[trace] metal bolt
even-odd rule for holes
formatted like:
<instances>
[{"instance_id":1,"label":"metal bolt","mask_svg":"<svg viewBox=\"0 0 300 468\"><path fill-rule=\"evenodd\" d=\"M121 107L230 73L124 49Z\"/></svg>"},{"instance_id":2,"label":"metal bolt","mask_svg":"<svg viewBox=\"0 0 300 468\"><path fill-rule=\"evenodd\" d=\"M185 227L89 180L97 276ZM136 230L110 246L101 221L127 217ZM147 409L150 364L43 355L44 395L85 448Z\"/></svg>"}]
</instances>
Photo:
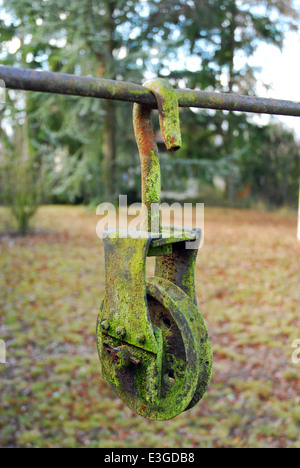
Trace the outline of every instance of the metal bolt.
<instances>
[{"instance_id":1,"label":"metal bolt","mask_svg":"<svg viewBox=\"0 0 300 468\"><path fill-rule=\"evenodd\" d=\"M121 327L117 327L116 330L116 334L121 337L124 337L126 333L126 331L124 327L120 326Z\"/></svg>"},{"instance_id":2,"label":"metal bolt","mask_svg":"<svg viewBox=\"0 0 300 468\"><path fill-rule=\"evenodd\" d=\"M110 324L108 320L104 320L103 322L102 320L101 327L103 330L108 330L110 326Z\"/></svg>"},{"instance_id":3,"label":"metal bolt","mask_svg":"<svg viewBox=\"0 0 300 468\"><path fill-rule=\"evenodd\" d=\"M125 367L130 363L134 364L136 366L140 364L141 360L137 359L128 349L127 347L123 346L117 348L113 348L109 343L104 343L103 346L104 346L104 350L109 353L111 358L115 365L119 367L119 368L124 367ZM129 359L128 361L128 357L129 355Z\"/></svg>"},{"instance_id":4,"label":"metal bolt","mask_svg":"<svg viewBox=\"0 0 300 468\"><path fill-rule=\"evenodd\" d=\"M129 349L125 347L122 347L118 348L114 348L111 350L111 354L110 356L115 366L116 367L120 369L128 367L130 363L130 359L131 357Z\"/></svg>"},{"instance_id":5,"label":"metal bolt","mask_svg":"<svg viewBox=\"0 0 300 468\"><path fill-rule=\"evenodd\" d=\"M145 343L146 339L145 335L143 334L138 334L136 338L138 342L142 344Z\"/></svg>"}]
</instances>

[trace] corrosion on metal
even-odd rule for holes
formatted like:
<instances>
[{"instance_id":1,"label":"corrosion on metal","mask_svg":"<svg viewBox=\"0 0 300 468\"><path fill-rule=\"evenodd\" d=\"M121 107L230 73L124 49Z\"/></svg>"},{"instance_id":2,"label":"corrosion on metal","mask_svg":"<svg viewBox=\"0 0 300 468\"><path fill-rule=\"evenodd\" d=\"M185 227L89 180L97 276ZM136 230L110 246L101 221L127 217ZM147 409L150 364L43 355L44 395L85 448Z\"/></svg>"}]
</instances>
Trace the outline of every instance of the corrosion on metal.
<instances>
[{"instance_id":1,"label":"corrosion on metal","mask_svg":"<svg viewBox=\"0 0 300 468\"><path fill-rule=\"evenodd\" d=\"M135 134L140 156L141 166L142 183L143 223L143 229L147 231L159 232L160 228L160 213L159 209L154 212L153 207L159 205L161 194L161 175L158 148L155 139L151 117L152 109L145 105L135 104L133 110L133 121ZM177 96L173 88L168 81L160 79L156 79L145 82L144 87L150 90L155 96L158 106L160 123L162 135L167 148L171 151L175 151L179 149L182 143L179 119L179 109Z\"/></svg>"},{"instance_id":2,"label":"corrosion on metal","mask_svg":"<svg viewBox=\"0 0 300 468\"><path fill-rule=\"evenodd\" d=\"M144 87L138 84L117 81L84 76L79 76L59 73L13 68L15 67L0 66L0 77L5 83L7 89L11 89L87 97L133 102L153 108L157 108L157 103L152 93ZM244 112L280 115L291 116L300 116L300 102L230 94L184 89L177 89L176 92L180 107L191 107Z\"/></svg>"},{"instance_id":3,"label":"corrosion on metal","mask_svg":"<svg viewBox=\"0 0 300 468\"><path fill-rule=\"evenodd\" d=\"M152 109L144 105L134 104L134 127L140 154L142 170L143 202L148 209L144 217L142 231L127 232L125 237L122 230L107 232L104 238L106 281L105 296L98 319L97 336L102 375L111 385L120 399L136 413L153 420L165 420L173 418L196 404L203 396L210 382L212 367L212 351L207 329L197 306L195 290L195 264L201 236L201 230L184 228L185 235L176 227L159 227L160 210L152 211L152 204L160 204L160 168L158 151L155 140L151 118ZM166 80L155 80L145 83L145 87L151 90L157 99L162 133L167 147L171 150L177 150L181 144L177 95ZM149 255L156 255L155 276L146 278L146 260ZM194 249L186 249L186 241L195 240ZM156 229L151 233L153 216L157 217Z\"/></svg>"},{"instance_id":4,"label":"corrosion on metal","mask_svg":"<svg viewBox=\"0 0 300 468\"><path fill-rule=\"evenodd\" d=\"M168 259L161 259L156 268L155 276L146 278L145 269L147 250L155 237L149 233L149 237L143 243L129 238L111 239L107 236L104 240L106 264L106 295L98 319L97 336L102 375L112 386L119 398L136 413L153 420L165 420L173 418L196 404L203 396L210 382L212 367L212 351L206 326L196 305L196 298L193 280L195 263L198 249L198 242L193 250L185 250L185 242L175 242L173 256ZM126 323L126 335L122 338L115 332L122 323ZM100 325L106 320L111 324L108 331ZM154 334L155 348L151 348L151 335L146 331ZM138 272L138 281L132 282L135 277ZM138 257L144 261L136 263Z\"/></svg>"},{"instance_id":5,"label":"corrosion on metal","mask_svg":"<svg viewBox=\"0 0 300 468\"><path fill-rule=\"evenodd\" d=\"M169 151L176 151L180 149L182 144L179 114L179 105L177 96L175 91L171 84L166 79L153 79L145 82L143 86L151 91L154 95L158 106L160 126L164 142Z\"/></svg>"}]
</instances>

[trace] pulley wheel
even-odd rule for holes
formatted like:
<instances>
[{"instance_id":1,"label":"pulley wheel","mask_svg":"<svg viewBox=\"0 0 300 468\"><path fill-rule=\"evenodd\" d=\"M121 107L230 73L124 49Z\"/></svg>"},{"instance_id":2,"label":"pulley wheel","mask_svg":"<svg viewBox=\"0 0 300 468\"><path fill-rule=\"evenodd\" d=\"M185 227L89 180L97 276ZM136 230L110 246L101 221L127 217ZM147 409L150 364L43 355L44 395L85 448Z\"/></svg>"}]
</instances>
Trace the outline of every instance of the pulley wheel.
<instances>
[{"instance_id":1,"label":"pulley wheel","mask_svg":"<svg viewBox=\"0 0 300 468\"><path fill-rule=\"evenodd\" d=\"M196 404L203 396L210 382L212 365L212 356L211 347L206 327L200 313L186 294L178 287L166 279L155 277L148 277L146 282L147 288L147 299L149 314L160 348L158 355L149 352L107 335L100 327L101 321L101 311L98 323L98 348L102 364L102 371L105 370L105 377L111 384L118 397L133 411L151 420L170 420Z\"/></svg>"}]
</instances>

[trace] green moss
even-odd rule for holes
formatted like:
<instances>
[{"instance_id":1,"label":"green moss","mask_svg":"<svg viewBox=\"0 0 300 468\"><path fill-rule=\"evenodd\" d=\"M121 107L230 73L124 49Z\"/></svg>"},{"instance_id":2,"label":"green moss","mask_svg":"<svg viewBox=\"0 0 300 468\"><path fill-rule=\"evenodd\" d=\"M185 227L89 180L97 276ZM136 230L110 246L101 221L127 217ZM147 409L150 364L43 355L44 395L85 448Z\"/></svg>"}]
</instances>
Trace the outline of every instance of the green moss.
<instances>
[{"instance_id":1,"label":"green moss","mask_svg":"<svg viewBox=\"0 0 300 468\"><path fill-rule=\"evenodd\" d=\"M0 446L25 446L20 435L32 430L29 444L34 447L97 446L160 448L233 447L268 447L299 448L299 368L291 363L291 344L295 338L295 327L299 318L299 269L300 245L294 240L297 217L278 213L265 213L263 224L261 212L211 208L206 208L206 223L210 232L222 232L221 236L207 236L206 245L199 256L196 269L198 299L218 346L214 361L214 379L202 403L169 421L151 422L135 414L116 397L110 385L100 378L99 363L95 348L95 319L104 291L104 261L102 243L94 239L96 220L84 207L48 206L39 210L36 221L44 235L29 236L26 240L2 237L0 256L1 267L0 284L1 318L4 322L15 313L23 328L15 333L6 325L1 337L9 342L7 365L1 367ZM270 339L266 345L256 345L252 325L258 325ZM260 390L267 376L273 383L268 397L260 399ZM64 372L57 372L56 366L80 357L81 361ZM76 322L81 340L80 345L68 342L69 332L73 333ZM281 433L267 438L263 427L281 427ZM0 206L0 226L5 230L5 210ZM286 333L273 336L275 318L281 332L286 329ZM37 387L32 394L32 384L45 381L45 389ZM241 290L247 291L251 285L252 297L236 294ZM37 298L36 304L29 303L28 296L34 292ZM235 328L236 323L243 327L243 341ZM222 229L229 224L234 231L234 246L231 230ZM258 382L257 386L247 385L253 380ZM64 308L66 302L73 307ZM60 396L54 400L54 392Z\"/></svg>"},{"instance_id":2,"label":"green moss","mask_svg":"<svg viewBox=\"0 0 300 468\"><path fill-rule=\"evenodd\" d=\"M182 144L180 127L178 97L175 91L169 82L163 79L148 80L143 86L152 91L156 98L158 104L161 130L167 148L173 151L179 149Z\"/></svg>"}]
</instances>

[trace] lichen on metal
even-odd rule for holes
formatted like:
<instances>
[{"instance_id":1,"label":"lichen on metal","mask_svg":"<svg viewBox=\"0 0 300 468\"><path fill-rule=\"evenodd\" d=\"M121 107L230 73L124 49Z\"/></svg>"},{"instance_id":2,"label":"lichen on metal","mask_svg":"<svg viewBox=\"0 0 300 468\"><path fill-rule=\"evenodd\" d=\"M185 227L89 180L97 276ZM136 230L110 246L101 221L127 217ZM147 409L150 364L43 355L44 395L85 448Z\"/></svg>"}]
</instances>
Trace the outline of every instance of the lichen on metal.
<instances>
[{"instance_id":1,"label":"lichen on metal","mask_svg":"<svg viewBox=\"0 0 300 468\"><path fill-rule=\"evenodd\" d=\"M177 94L171 84L167 80L161 79L156 79L145 82L143 86L152 91L156 98L158 106L160 125L163 138L166 146L169 151L176 151L181 148L182 143L179 116L179 106Z\"/></svg>"},{"instance_id":2,"label":"lichen on metal","mask_svg":"<svg viewBox=\"0 0 300 468\"><path fill-rule=\"evenodd\" d=\"M160 226L160 211L151 209L152 205L160 203L161 183L159 157L151 120L151 107L134 104L134 128L141 159L142 177L142 200L148 209L144 214L142 230L137 237L128 231L126 237L119 231L107 233L104 239L106 278L105 297L98 317L97 338L102 375L111 385L121 400L136 413L153 420L168 420L193 407L204 395L210 382L212 369L212 351L207 329L198 308L195 290L195 266L202 230L184 228L184 236L181 229ZM154 93L159 111L162 133L167 147L171 150L177 150L181 144L177 95L166 80L153 80L143 85ZM156 256L155 277L146 277L146 261L148 256ZM195 243L194 249L186 249L186 242L193 239Z\"/></svg>"},{"instance_id":3,"label":"lichen on metal","mask_svg":"<svg viewBox=\"0 0 300 468\"><path fill-rule=\"evenodd\" d=\"M5 83L7 89L12 89L86 97L134 102L153 108L157 108L157 103L152 93L147 89L138 84L85 76L79 76L61 73L41 71L4 66L0 66L0 77ZM273 114L291 116L300 116L300 102L266 98L261 98L253 96L246 96L224 93L207 92L199 90L177 89L176 93L180 107L192 107L255 113Z\"/></svg>"}]
</instances>

